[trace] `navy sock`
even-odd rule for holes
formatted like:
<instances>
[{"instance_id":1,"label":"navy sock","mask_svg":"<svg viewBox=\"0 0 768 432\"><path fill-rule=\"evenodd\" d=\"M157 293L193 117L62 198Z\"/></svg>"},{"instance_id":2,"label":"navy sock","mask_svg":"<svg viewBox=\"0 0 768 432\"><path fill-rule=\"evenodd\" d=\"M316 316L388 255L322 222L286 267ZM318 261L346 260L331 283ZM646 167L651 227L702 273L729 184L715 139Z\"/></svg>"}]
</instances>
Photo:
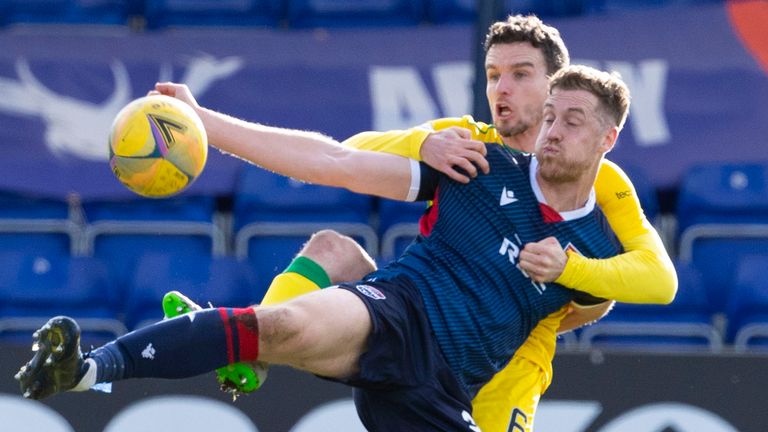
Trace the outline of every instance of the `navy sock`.
<instances>
[{"instance_id":1,"label":"navy sock","mask_svg":"<svg viewBox=\"0 0 768 432\"><path fill-rule=\"evenodd\" d=\"M238 361L256 361L258 356L258 324L253 309L215 308L183 315L129 333L108 344L89 353L88 357L95 360L97 367L97 382L110 382L127 378L186 378L202 374Z\"/></svg>"}]
</instances>

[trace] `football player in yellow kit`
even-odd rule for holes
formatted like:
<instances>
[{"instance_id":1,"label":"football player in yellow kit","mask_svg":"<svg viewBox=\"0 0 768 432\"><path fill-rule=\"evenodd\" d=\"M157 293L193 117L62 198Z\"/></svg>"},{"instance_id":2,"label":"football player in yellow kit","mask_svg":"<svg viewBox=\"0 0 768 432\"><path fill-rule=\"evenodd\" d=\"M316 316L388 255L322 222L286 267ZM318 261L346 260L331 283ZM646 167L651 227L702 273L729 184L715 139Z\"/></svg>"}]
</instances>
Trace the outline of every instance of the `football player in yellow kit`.
<instances>
[{"instance_id":1,"label":"football player in yellow kit","mask_svg":"<svg viewBox=\"0 0 768 432\"><path fill-rule=\"evenodd\" d=\"M548 93L548 76L569 63L568 52L557 30L544 24L537 17L517 15L496 23L490 29L485 42L486 57L487 95L493 118L493 126L476 121L470 116L435 120L410 130L383 132L365 132L346 139L345 144L364 149L393 153L424 161L459 181L466 181L488 166L483 159L481 142L495 142L520 151L532 151L543 117L542 107ZM605 160L601 167L595 185L597 201L626 251L622 255L602 260L588 259L572 251L565 252L557 246L540 242L527 245L520 257L520 264L535 280L556 282L575 289L590 286L590 292L605 298L626 302L670 302L676 293L677 281L672 263L657 233L645 217L630 181L617 165ZM609 309L610 301L585 311L574 304L541 321L507 366L482 388L473 401L473 416L481 430L488 432L532 431L534 414L540 398L552 380L552 362L556 346L556 335L599 318ZM310 241L291 266L274 280L262 304L277 303L341 280L350 279L349 271L363 274L374 267L370 258L360 258L366 254L349 239L325 231ZM331 261L321 256L334 249ZM357 255L349 264L341 257Z\"/></svg>"}]
</instances>

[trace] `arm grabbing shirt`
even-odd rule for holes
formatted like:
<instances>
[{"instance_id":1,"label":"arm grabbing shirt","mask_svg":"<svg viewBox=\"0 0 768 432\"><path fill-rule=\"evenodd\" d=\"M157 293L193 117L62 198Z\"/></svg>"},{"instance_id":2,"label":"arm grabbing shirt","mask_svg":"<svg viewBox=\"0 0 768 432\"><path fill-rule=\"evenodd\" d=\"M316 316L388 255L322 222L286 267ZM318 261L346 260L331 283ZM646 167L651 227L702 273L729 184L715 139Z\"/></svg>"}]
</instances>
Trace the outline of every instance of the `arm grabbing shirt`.
<instances>
[{"instance_id":1,"label":"arm grabbing shirt","mask_svg":"<svg viewBox=\"0 0 768 432\"><path fill-rule=\"evenodd\" d=\"M571 252L565 269L556 282L598 297L633 303L670 303L674 297L677 287L677 278L671 261L656 231L646 219L635 193L634 187L624 172L614 163L604 160L595 183L597 202L623 246L626 252L612 258L599 260L587 258ZM420 147L430 132L454 126L464 127L472 132L472 138L486 142L501 143L501 138L494 127L475 120L470 115L459 118L446 118L434 120L412 129L383 132L364 132L347 139L343 144L362 149L392 153L420 160Z\"/></svg>"}]
</instances>

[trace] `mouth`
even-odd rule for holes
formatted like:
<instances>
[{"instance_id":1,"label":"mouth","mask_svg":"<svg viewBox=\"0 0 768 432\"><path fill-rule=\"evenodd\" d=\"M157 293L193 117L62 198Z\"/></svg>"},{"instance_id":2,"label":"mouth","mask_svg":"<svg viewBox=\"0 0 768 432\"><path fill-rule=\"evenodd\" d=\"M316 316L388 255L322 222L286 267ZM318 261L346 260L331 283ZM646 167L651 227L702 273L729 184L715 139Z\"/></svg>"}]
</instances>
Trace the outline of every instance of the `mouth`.
<instances>
[{"instance_id":1,"label":"mouth","mask_svg":"<svg viewBox=\"0 0 768 432\"><path fill-rule=\"evenodd\" d=\"M541 155L548 155L546 156L554 155L560 152L559 148L557 148L557 146L550 144L543 146L540 151Z\"/></svg>"},{"instance_id":2,"label":"mouth","mask_svg":"<svg viewBox=\"0 0 768 432\"><path fill-rule=\"evenodd\" d=\"M514 112L510 106L508 104L504 103L497 103L495 106L495 113L497 118L506 118L511 116Z\"/></svg>"}]
</instances>

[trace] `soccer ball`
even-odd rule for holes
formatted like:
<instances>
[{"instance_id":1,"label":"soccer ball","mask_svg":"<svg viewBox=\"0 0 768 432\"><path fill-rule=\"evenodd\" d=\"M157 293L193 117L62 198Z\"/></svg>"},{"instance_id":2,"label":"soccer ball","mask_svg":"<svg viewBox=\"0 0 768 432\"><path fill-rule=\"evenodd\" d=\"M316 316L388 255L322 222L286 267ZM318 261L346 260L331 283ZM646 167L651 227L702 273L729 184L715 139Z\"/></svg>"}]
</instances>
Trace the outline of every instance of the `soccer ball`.
<instances>
[{"instance_id":1,"label":"soccer ball","mask_svg":"<svg viewBox=\"0 0 768 432\"><path fill-rule=\"evenodd\" d=\"M119 181L132 191L144 197L157 198L167 197L185 190L201 174L206 162L208 150L206 133L201 120L191 107L179 100L165 95L150 95L132 101L119 112L113 122L109 139L109 158L112 171Z\"/></svg>"}]
</instances>

